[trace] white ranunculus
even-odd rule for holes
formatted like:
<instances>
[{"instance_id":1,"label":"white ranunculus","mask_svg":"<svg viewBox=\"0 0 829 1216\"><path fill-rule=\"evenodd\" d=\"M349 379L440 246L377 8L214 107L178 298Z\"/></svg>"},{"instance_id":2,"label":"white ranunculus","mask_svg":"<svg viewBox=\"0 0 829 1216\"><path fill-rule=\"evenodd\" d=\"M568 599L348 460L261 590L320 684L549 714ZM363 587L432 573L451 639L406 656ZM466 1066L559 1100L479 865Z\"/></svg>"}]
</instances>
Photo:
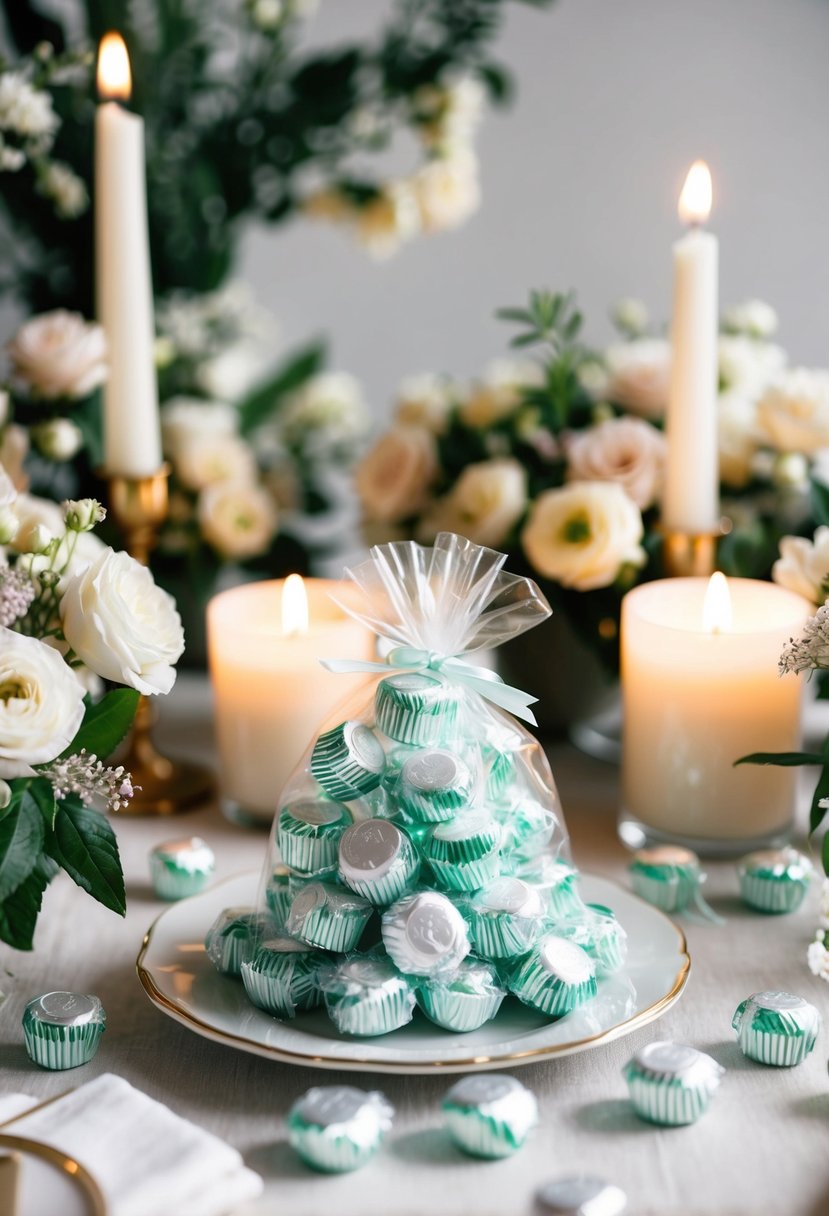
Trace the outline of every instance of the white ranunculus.
<instances>
[{"instance_id":1,"label":"white ranunculus","mask_svg":"<svg viewBox=\"0 0 829 1216\"><path fill-rule=\"evenodd\" d=\"M622 417L609 419L583 431L572 434L567 441L568 481L609 481L619 483L640 509L645 510L656 501L661 489L665 456L665 439L661 432L649 423L637 418Z\"/></svg>"},{"instance_id":2,"label":"white ranunculus","mask_svg":"<svg viewBox=\"0 0 829 1216\"><path fill-rule=\"evenodd\" d=\"M637 415L651 419L658 419L664 416L668 401L671 357L670 344L664 339L643 338L610 346L605 353L608 376L601 395L607 399Z\"/></svg>"},{"instance_id":3,"label":"white ranunculus","mask_svg":"<svg viewBox=\"0 0 829 1216\"><path fill-rule=\"evenodd\" d=\"M437 454L434 436L425 427L397 426L384 433L361 461L356 471L355 482L358 495L369 518L380 522L395 523L412 517L420 513L428 501L430 489L438 472Z\"/></svg>"},{"instance_id":4,"label":"white ranunculus","mask_svg":"<svg viewBox=\"0 0 829 1216\"><path fill-rule=\"evenodd\" d=\"M215 400L207 401L197 398L179 396L170 399L162 406L161 413L162 440L165 454L175 461L182 449L206 435L222 437L235 434L238 429L238 415L233 406L223 401Z\"/></svg>"},{"instance_id":5,"label":"white ranunculus","mask_svg":"<svg viewBox=\"0 0 829 1216\"><path fill-rule=\"evenodd\" d=\"M772 578L776 583L816 604L823 604L829 590L829 526L819 526L811 542L805 537L785 536L779 541L780 557L772 567Z\"/></svg>"},{"instance_id":6,"label":"white ranunculus","mask_svg":"<svg viewBox=\"0 0 829 1216\"><path fill-rule=\"evenodd\" d=\"M75 654L95 673L101 677L136 689L146 695L169 692L175 681L175 664L184 650L184 635L181 621L172 597L156 585L149 570L127 554L106 548L91 565L68 580L60 602L60 613L64 636Z\"/></svg>"},{"instance_id":7,"label":"white ranunculus","mask_svg":"<svg viewBox=\"0 0 829 1216\"><path fill-rule=\"evenodd\" d=\"M723 317L723 325L727 332L737 334L744 334L756 339L767 340L773 336L778 327L777 313L771 305L762 300L750 299L730 308Z\"/></svg>"},{"instance_id":8,"label":"white ranunculus","mask_svg":"<svg viewBox=\"0 0 829 1216\"><path fill-rule=\"evenodd\" d=\"M98 324L85 321L81 314L59 309L33 318L22 326L7 348L15 375L26 384L33 395L48 399L66 398L75 399L83 398L104 382L107 376L107 351L104 331Z\"/></svg>"},{"instance_id":9,"label":"white ranunculus","mask_svg":"<svg viewBox=\"0 0 829 1216\"><path fill-rule=\"evenodd\" d=\"M782 348L774 344L760 341L743 335L724 335L719 338L718 348L719 381L723 392L735 392L748 399L757 399L771 382L786 366L786 355Z\"/></svg>"},{"instance_id":10,"label":"white ranunculus","mask_svg":"<svg viewBox=\"0 0 829 1216\"><path fill-rule=\"evenodd\" d=\"M756 406L751 400L733 392L726 392L720 396L718 404L718 437L720 476L722 483L732 488L741 488L748 484L754 474L754 462L759 444L756 416Z\"/></svg>"},{"instance_id":11,"label":"white ranunculus","mask_svg":"<svg viewBox=\"0 0 829 1216\"><path fill-rule=\"evenodd\" d=\"M640 544L643 536L643 525L640 512L621 486L612 482L575 482L563 487L544 492L534 503L522 534L523 547L533 567L538 573L567 587L582 591L604 587L613 583L625 565L641 566L647 557Z\"/></svg>"},{"instance_id":12,"label":"white ranunculus","mask_svg":"<svg viewBox=\"0 0 829 1216\"><path fill-rule=\"evenodd\" d=\"M267 550L277 530L278 516L275 504L270 494L260 486L246 482L221 482L206 488L200 495L197 510L199 525L204 538L224 559L243 560L259 555Z\"/></svg>"},{"instance_id":13,"label":"white ranunculus","mask_svg":"<svg viewBox=\"0 0 829 1216\"><path fill-rule=\"evenodd\" d=\"M829 371L798 368L781 373L764 392L758 403L758 425L773 447L779 451L812 454L829 444Z\"/></svg>"},{"instance_id":14,"label":"white ranunculus","mask_svg":"<svg viewBox=\"0 0 829 1216\"><path fill-rule=\"evenodd\" d=\"M543 381L543 370L540 365L528 360L505 360L492 361L485 370L482 382L474 386L460 406L459 415L464 425L485 430L494 423L512 416L522 403L524 389L539 386Z\"/></svg>"},{"instance_id":15,"label":"white ranunculus","mask_svg":"<svg viewBox=\"0 0 829 1216\"><path fill-rule=\"evenodd\" d=\"M235 434L223 435L214 433L201 436L181 445L173 461L175 471L183 485L192 490L199 491L209 486L224 482L254 483L258 476L258 467L253 450L242 438Z\"/></svg>"},{"instance_id":16,"label":"white ranunculus","mask_svg":"<svg viewBox=\"0 0 829 1216\"><path fill-rule=\"evenodd\" d=\"M33 765L46 763L56 758L72 743L84 717L83 690L71 669L56 650L39 639L22 635L7 628L0 628L0 777L7 778L31 775Z\"/></svg>"},{"instance_id":17,"label":"white ranunculus","mask_svg":"<svg viewBox=\"0 0 829 1216\"><path fill-rule=\"evenodd\" d=\"M477 159L471 150L463 150L446 157L440 157L429 161L417 171L410 181L416 198L422 227L425 232L432 233L454 229L467 221L480 205L481 193Z\"/></svg>"},{"instance_id":18,"label":"white ranunculus","mask_svg":"<svg viewBox=\"0 0 829 1216\"><path fill-rule=\"evenodd\" d=\"M353 219L358 240L372 257L383 259L396 253L401 244L415 236L420 231L420 215L417 197L409 184L403 181L388 183L377 196L350 215Z\"/></svg>"},{"instance_id":19,"label":"white ranunculus","mask_svg":"<svg viewBox=\"0 0 829 1216\"><path fill-rule=\"evenodd\" d=\"M440 531L454 532L464 536L474 543L493 548L501 546L526 510L527 504L527 475L523 467L514 459L497 459L468 465L448 495L434 505L424 518L419 530L421 536L430 540Z\"/></svg>"},{"instance_id":20,"label":"white ranunculus","mask_svg":"<svg viewBox=\"0 0 829 1216\"><path fill-rule=\"evenodd\" d=\"M445 432L451 411L459 395L458 387L445 377L428 372L403 379L397 390L395 418L399 425L423 426L438 436Z\"/></svg>"},{"instance_id":21,"label":"white ranunculus","mask_svg":"<svg viewBox=\"0 0 829 1216\"><path fill-rule=\"evenodd\" d=\"M60 417L37 424L31 428L31 436L37 450L47 459L57 463L65 462L72 459L82 447L84 440L83 433L77 425L69 419Z\"/></svg>"}]
</instances>

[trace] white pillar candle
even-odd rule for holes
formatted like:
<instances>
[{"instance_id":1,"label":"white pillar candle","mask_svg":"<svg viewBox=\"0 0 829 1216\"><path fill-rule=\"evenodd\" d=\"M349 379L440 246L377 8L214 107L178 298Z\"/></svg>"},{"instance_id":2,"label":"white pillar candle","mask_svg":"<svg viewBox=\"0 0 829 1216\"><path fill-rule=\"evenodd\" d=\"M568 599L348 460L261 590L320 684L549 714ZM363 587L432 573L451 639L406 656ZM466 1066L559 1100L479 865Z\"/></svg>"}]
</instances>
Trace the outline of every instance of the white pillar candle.
<instances>
[{"instance_id":1,"label":"white pillar candle","mask_svg":"<svg viewBox=\"0 0 829 1216\"><path fill-rule=\"evenodd\" d=\"M322 580L304 580L308 601L308 625L304 631L288 619L283 627L284 580L251 583L220 593L207 606L208 656L215 703L215 721L222 794L248 817L269 824L274 816L283 788L326 718L371 677L362 674L333 674L321 667L320 658L373 660L374 636L333 602L331 592L347 600L351 584Z\"/></svg>"},{"instance_id":2,"label":"white pillar candle","mask_svg":"<svg viewBox=\"0 0 829 1216\"><path fill-rule=\"evenodd\" d=\"M128 100L131 89L129 62L122 38L110 33L101 42L98 65L98 90L104 101L97 108L95 124L95 217L97 313L107 337L109 372L104 389L104 465L107 473L141 478L158 472L162 462L154 350L155 337L147 214L143 120L123 108L116 99Z\"/></svg>"},{"instance_id":3,"label":"white pillar candle","mask_svg":"<svg viewBox=\"0 0 829 1216\"><path fill-rule=\"evenodd\" d=\"M621 836L629 843L637 844L636 823L652 830L655 838L679 839L698 846L759 841L783 832L791 823L794 807L795 769L764 766L732 766L738 758L756 751L791 751L799 748L801 683L795 676L779 677L777 663L786 640L797 635L813 608L806 600L773 584L743 579L728 579L732 621L705 620L704 611L708 579L680 578L643 584L630 592L623 601L621 635L624 739L623 743Z\"/></svg>"},{"instance_id":4,"label":"white pillar candle","mask_svg":"<svg viewBox=\"0 0 829 1216\"><path fill-rule=\"evenodd\" d=\"M714 532L719 518L719 479L717 417L718 385L718 239L698 226L707 220L711 205L711 180L707 165L697 161L690 170L678 205L681 219L692 227L673 247L673 303L671 333L671 370L667 425L667 451L661 519L667 530L694 535Z\"/></svg>"}]
</instances>

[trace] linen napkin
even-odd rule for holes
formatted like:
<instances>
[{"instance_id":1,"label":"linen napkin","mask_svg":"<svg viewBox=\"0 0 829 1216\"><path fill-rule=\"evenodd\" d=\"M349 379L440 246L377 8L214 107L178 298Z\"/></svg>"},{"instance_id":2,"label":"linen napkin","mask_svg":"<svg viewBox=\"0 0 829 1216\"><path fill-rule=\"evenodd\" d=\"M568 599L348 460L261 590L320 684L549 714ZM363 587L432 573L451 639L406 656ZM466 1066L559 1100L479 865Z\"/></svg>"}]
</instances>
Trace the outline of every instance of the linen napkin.
<instances>
[{"instance_id":1,"label":"linen napkin","mask_svg":"<svg viewBox=\"0 0 829 1216\"><path fill-rule=\"evenodd\" d=\"M22 1095L9 1095L0 1102L0 1118L14 1119L3 1127L3 1131L47 1143L78 1159L90 1171L103 1191L112 1216L223 1216L236 1206L259 1195L264 1187L260 1176L246 1168L239 1153L223 1141L177 1115L114 1074L105 1074L30 1114L16 1114L25 1100Z\"/></svg>"}]
</instances>

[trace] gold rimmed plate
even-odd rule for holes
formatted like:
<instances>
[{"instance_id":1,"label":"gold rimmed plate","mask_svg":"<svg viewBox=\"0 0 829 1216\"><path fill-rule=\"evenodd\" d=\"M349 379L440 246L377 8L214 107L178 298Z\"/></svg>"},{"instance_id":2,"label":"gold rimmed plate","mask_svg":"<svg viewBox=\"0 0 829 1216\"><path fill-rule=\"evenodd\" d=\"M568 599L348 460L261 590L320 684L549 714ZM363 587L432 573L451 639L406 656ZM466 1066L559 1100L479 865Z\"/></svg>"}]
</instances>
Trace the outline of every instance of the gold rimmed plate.
<instances>
[{"instance_id":1,"label":"gold rimmed plate","mask_svg":"<svg viewBox=\"0 0 829 1216\"><path fill-rule=\"evenodd\" d=\"M203 893L170 906L149 929L137 960L138 976L151 1001L166 1014L204 1037L257 1055L318 1068L395 1073L453 1072L513 1066L590 1049L629 1033L659 1017L681 996L691 963L683 934L664 914L608 879L588 874L581 876L584 900L612 907L628 935L628 958L624 970L599 982L599 995L587 1005L553 1024L509 997L494 1021L471 1033L457 1034L441 1030L417 1011L413 1022L398 1031L373 1039L357 1039L339 1034L322 1009L302 1014L290 1021L278 1021L249 1004L241 983L218 975L204 952L203 943L207 930L222 908L256 903L259 874L244 874L220 883Z\"/></svg>"}]
</instances>

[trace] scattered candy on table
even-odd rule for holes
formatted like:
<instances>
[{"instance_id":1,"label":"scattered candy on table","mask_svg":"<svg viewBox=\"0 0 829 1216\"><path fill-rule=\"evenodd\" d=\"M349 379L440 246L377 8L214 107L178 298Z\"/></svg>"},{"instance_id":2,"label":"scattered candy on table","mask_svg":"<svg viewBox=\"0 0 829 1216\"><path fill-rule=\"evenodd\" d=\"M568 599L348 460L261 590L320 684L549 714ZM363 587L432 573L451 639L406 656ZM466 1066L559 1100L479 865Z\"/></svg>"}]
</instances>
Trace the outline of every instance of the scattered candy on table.
<instances>
[{"instance_id":1,"label":"scattered candy on table","mask_svg":"<svg viewBox=\"0 0 829 1216\"><path fill-rule=\"evenodd\" d=\"M29 1056L34 1063L50 1070L61 1070L74 1068L89 1062L95 1054L106 1025L106 1016L100 998L92 995L57 991L38 996L27 1003L22 1020L24 1042Z\"/></svg>"},{"instance_id":2,"label":"scattered candy on table","mask_svg":"<svg viewBox=\"0 0 829 1216\"><path fill-rule=\"evenodd\" d=\"M391 1126L394 1113L392 1106L381 1092L369 1092L350 1086L326 1086L309 1089L292 1107L288 1115L288 1132L290 1144L306 1164L319 1171L330 1173L347 1172L363 1166L377 1150Z\"/></svg>"},{"instance_id":3,"label":"scattered candy on table","mask_svg":"<svg viewBox=\"0 0 829 1216\"><path fill-rule=\"evenodd\" d=\"M798 995L776 991L762 991L754 994L739 1004L733 1016L732 1027L736 1031L740 1048L747 1057L767 1065L790 1067L802 1063L814 1048L821 1025L821 1017L816 1007Z\"/></svg>"},{"instance_id":4,"label":"scattered candy on table","mask_svg":"<svg viewBox=\"0 0 829 1216\"><path fill-rule=\"evenodd\" d=\"M484 1158L499 1158L508 1156L522 1147L538 1120L537 1101L532 1093L511 1075L490 1073L465 1077L450 1088L444 1098L442 1106L449 1131L457 1146L471 1155Z\"/></svg>"},{"instance_id":5,"label":"scattered candy on table","mask_svg":"<svg viewBox=\"0 0 829 1216\"><path fill-rule=\"evenodd\" d=\"M705 1111L725 1071L712 1057L689 1046L666 1041L656 1041L650 1043L635 1053L623 1070L628 1086L631 1101L638 1115L646 1121L667 1126L681 1126L695 1122Z\"/></svg>"},{"instance_id":6,"label":"scattered candy on table","mask_svg":"<svg viewBox=\"0 0 829 1216\"><path fill-rule=\"evenodd\" d=\"M789 913L798 909L803 902L811 880L814 868L810 860L794 848L760 851L748 855L738 863L737 870L741 895L744 902L754 910L775 914Z\"/></svg>"},{"instance_id":7,"label":"scattered candy on table","mask_svg":"<svg viewBox=\"0 0 829 1216\"><path fill-rule=\"evenodd\" d=\"M161 899L172 901L198 894L206 887L215 869L215 858L213 852L203 839L197 836L165 842L153 848L150 854L150 869L152 882L155 893Z\"/></svg>"},{"instance_id":8,"label":"scattered candy on table","mask_svg":"<svg viewBox=\"0 0 829 1216\"><path fill-rule=\"evenodd\" d=\"M539 1188L535 1196L537 1208L547 1216L622 1216L627 1209L627 1196L619 1187L594 1176L579 1175L552 1180Z\"/></svg>"},{"instance_id":9,"label":"scattered candy on table","mask_svg":"<svg viewBox=\"0 0 829 1216\"><path fill-rule=\"evenodd\" d=\"M704 878L700 866L699 858L691 851L682 847L670 845L663 845L638 851L629 867L634 891L643 899L666 912L682 911L695 901Z\"/></svg>"}]
</instances>

